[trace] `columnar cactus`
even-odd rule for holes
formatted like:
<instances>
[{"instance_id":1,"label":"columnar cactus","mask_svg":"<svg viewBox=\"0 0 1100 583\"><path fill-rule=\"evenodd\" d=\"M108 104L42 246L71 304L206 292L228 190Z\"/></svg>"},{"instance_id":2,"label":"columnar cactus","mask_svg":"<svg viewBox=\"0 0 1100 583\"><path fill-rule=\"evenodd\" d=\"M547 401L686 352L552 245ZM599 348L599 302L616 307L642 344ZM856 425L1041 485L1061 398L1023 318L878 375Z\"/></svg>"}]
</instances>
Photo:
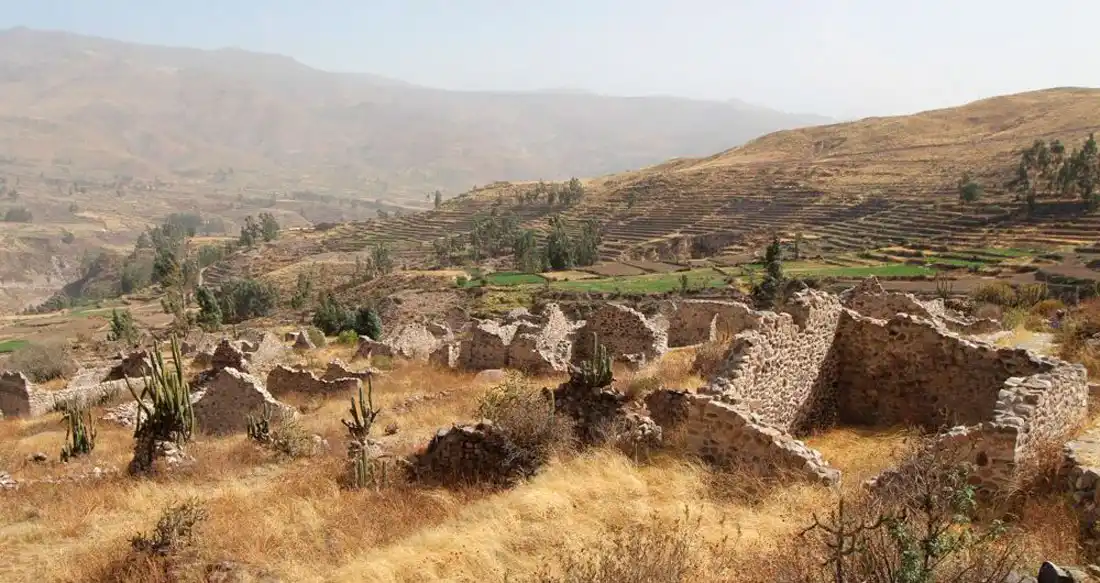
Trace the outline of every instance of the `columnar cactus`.
<instances>
[{"instance_id":1,"label":"columnar cactus","mask_svg":"<svg viewBox=\"0 0 1100 583\"><path fill-rule=\"evenodd\" d=\"M138 405L135 433L135 451L130 466L130 473L144 473L151 469L157 443L170 441L180 445L190 440L194 429L194 418L189 387L183 372L183 360L177 339L173 337L170 341L174 367L169 371L158 348L154 345L150 362L150 372L145 378L145 385L139 395L127 379L126 384Z\"/></svg>"},{"instance_id":2,"label":"columnar cactus","mask_svg":"<svg viewBox=\"0 0 1100 583\"><path fill-rule=\"evenodd\" d=\"M97 433L94 419L89 410L81 408L69 408L64 413L64 420L66 424L66 442L61 451L60 458L62 462L66 462L75 457L88 454L94 449Z\"/></svg>"}]
</instances>

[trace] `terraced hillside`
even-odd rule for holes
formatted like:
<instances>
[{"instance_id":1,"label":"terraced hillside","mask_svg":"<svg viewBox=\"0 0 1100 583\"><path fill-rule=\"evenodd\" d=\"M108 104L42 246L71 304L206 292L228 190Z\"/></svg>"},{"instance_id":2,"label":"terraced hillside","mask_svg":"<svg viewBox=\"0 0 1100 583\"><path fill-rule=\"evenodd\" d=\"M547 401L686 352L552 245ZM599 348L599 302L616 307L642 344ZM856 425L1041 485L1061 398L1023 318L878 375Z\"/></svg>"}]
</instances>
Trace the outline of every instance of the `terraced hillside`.
<instances>
[{"instance_id":1,"label":"terraced hillside","mask_svg":"<svg viewBox=\"0 0 1100 583\"><path fill-rule=\"evenodd\" d=\"M1033 217L1027 217L1023 204L1004 188L1022 149L1037 139L1059 139L1072 146L1100 127L1100 89L1055 89L988 99L949 109L774 133L708 158L677 160L643 170L588 180L582 200L567 208L517 202L516 193L530 185L496 184L449 201L439 209L398 218L344 224L325 232L301 234L300 240L281 242L301 252L283 254L286 263L325 252L354 253L382 240L389 242L404 265L430 265L432 239L468 231L475 217L495 205L518 216L525 226L545 230L548 216L556 213L570 219L596 218L604 228L601 256L608 260L643 258L674 260L743 254L774 234L802 237L809 252L825 256L913 244L966 247L1091 245L1097 238L1100 216L1087 214L1081 202L1045 200ZM983 184L985 192L979 203L960 203L956 184L966 171ZM249 257L238 257L219 269L226 273L251 273Z\"/></svg>"}]
</instances>

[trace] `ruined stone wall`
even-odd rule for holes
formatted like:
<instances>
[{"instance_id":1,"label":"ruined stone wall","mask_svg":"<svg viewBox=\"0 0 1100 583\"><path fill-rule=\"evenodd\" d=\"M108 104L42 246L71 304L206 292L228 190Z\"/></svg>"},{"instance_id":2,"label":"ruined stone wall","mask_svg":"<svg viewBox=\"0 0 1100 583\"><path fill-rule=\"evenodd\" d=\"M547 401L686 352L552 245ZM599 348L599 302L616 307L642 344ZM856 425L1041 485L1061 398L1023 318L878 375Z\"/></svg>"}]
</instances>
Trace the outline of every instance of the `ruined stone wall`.
<instances>
[{"instance_id":1,"label":"ruined stone wall","mask_svg":"<svg viewBox=\"0 0 1100 583\"><path fill-rule=\"evenodd\" d=\"M684 414L678 425L688 450L711 464L742 466L762 475L801 479L834 485L840 478L839 472L828 465L819 453L778 428L769 425L758 416L733 405L705 395L690 395L685 397Z\"/></svg>"},{"instance_id":2,"label":"ruined stone wall","mask_svg":"<svg viewBox=\"0 0 1100 583\"><path fill-rule=\"evenodd\" d=\"M1013 428L1018 433L1015 448L1017 465L1026 467L1046 456L1052 455L1048 448L1065 442L1068 437L1083 426L1088 415L1088 393L1087 372L1082 365L1073 365L1054 359L1045 359L1031 355L1034 359L1049 367L1049 371L1026 377L1015 377L1007 379L998 395L993 417L992 426Z\"/></svg>"},{"instance_id":3,"label":"ruined stone wall","mask_svg":"<svg viewBox=\"0 0 1100 583\"><path fill-rule=\"evenodd\" d=\"M254 376L231 368L226 368L217 372L216 376L209 382L203 396L193 403L193 409L198 430L206 433L219 434L246 431L248 416L262 416L267 408L275 419L285 419L295 416L294 408L277 401L261 384Z\"/></svg>"},{"instance_id":4,"label":"ruined stone wall","mask_svg":"<svg viewBox=\"0 0 1100 583\"><path fill-rule=\"evenodd\" d=\"M992 419L999 393L1008 377L1023 377L1050 371L1053 365L1034 358L1024 350L998 349L986 344L972 342L938 329L930 322L905 315L897 315L886 321L867 318L847 310L840 318L836 342L838 366L837 385L838 411L841 422L862 425L880 425L917 424L934 430L944 426L971 425Z\"/></svg>"},{"instance_id":5,"label":"ruined stone wall","mask_svg":"<svg viewBox=\"0 0 1100 583\"><path fill-rule=\"evenodd\" d=\"M722 338L729 338L738 333L753 326L759 319L753 309L743 303L717 300L683 300L670 302L660 308L668 316L668 344L670 348L694 345L712 341Z\"/></svg>"},{"instance_id":6,"label":"ruined stone wall","mask_svg":"<svg viewBox=\"0 0 1100 583\"><path fill-rule=\"evenodd\" d=\"M44 391L34 385L22 373L1 373L0 378L0 414L7 417L31 417L43 415L60 407L68 405L82 407L91 406L102 402L114 400L130 394L125 379L109 381L89 385L75 383L68 388L56 391ZM140 391L144 386L144 379L129 379L135 391Z\"/></svg>"},{"instance_id":7,"label":"ruined stone wall","mask_svg":"<svg viewBox=\"0 0 1100 583\"><path fill-rule=\"evenodd\" d=\"M516 334L509 346L508 366L531 374L546 374L566 371L572 356L573 335L582 324L574 323L568 319L557 304L549 304L544 308L541 323L524 322L519 324Z\"/></svg>"},{"instance_id":8,"label":"ruined stone wall","mask_svg":"<svg viewBox=\"0 0 1100 583\"><path fill-rule=\"evenodd\" d=\"M911 294L886 291L875 276L864 280L857 286L841 295L844 306L868 317L889 320L897 314L902 313L931 320L939 327L960 333L973 334L989 333L1000 329L999 322L989 319L974 319L965 317L948 309L942 299L922 300Z\"/></svg>"},{"instance_id":9,"label":"ruined stone wall","mask_svg":"<svg viewBox=\"0 0 1100 583\"><path fill-rule=\"evenodd\" d=\"M266 381L267 390L275 397L293 392L320 395L347 394L353 391L357 391L363 385L359 378L349 377L326 380L320 378L311 371L294 369L285 365L277 365L268 375Z\"/></svg>"},{"instance_id":10,"label":"ruined stone wall","mask_svg":"<svg viewBox=\"0 0 1100 583\"><path fill-rule=\"evenodd\" d=\"M756 312L758 320L754 327L735 336L728 351L725 363L716 378L703 389L704 393L717 395L724 401L740 405L758 415L766 422L786 431L800 433L813 427L828 424L831 417L836 366L833 343L842 309L835 296L811 290L796 295L786 308L789 313Z\"/></svg>"},{"instance_id":11,"label":"ruined stone wall","mask_svg":"<svg viewBox=\"0 0 1100 583\"><path fill-rule=\"evenodd\" d=\"M503 368L508 366L509 354L509 347L518 329L518 324L503 325L493 320L482 320L472 327L461 345L460 361L464 367L475 370Z\"/></svg>"},{"instance_id":12,"label":"ruined stone wall","mask_svg":"<svg viewBox=\"0 0 1100 583\"><path fill-rule=\"evenodd\" d=\"M649 320L644 314L629 307L612 303L603 303L588 316L584 325L577 331L573 345L573 360L588 358L591 354L593 346L593 334L597 335L599 343L605 347L612 356L617 359L632 355L649 361L662 355L668 350L669 321L661 315Z\"/></svg>"}]
</instances>

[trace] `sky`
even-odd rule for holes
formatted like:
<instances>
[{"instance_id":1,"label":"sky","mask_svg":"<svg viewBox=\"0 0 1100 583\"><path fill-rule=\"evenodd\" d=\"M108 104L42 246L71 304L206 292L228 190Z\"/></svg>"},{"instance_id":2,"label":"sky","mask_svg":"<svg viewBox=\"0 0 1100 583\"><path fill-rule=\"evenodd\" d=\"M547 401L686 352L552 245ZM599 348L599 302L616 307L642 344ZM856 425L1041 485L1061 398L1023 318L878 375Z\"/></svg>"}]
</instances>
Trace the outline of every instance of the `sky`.
<instances>
[{"instance_id":1,"label":"sky","mask_svg":"<svg viewBox=\"0 0 1100 583\"><path fill-rule=\"evenodd\" d=\"M283 54L322 70L371 73L433 87L468 90L513 90L568 89L615 95L669 95L716 100L737 99L789 112L821 114L840 119L908 113L959 104L989 96L1059 86L1100 86L1100 1L939 0L384 0L0 0L0 29L15 26L66 31L144 43L214 49L228 47Z\"/></svg>"}]
</instances>

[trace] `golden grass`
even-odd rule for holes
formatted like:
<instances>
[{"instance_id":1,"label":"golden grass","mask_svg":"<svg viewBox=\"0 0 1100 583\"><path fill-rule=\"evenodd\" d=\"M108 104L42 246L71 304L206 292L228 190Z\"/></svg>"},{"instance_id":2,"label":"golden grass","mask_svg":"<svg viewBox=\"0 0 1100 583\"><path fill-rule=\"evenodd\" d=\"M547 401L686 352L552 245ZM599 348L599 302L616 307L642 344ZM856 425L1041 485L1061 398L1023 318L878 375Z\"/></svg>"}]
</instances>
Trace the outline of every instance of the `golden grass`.
<instances>
[{"instance_id":1,"label":"golden grass","mask_svg":"<svg viewBox=\"0 0 1100 583\"><path fill-rule=\"evenodd\" d=\"M200 524L192 559L206 563L228 560L264 567L288 581L504 581L506 576L527 575L565 551L604 540L609 529L633 527L654 516L676 518L688 510L699 519L699 535L710 541L728 538L725 553L748 564L765 549L787 541L808 522L810 513L832 504L837 492L815 485L791 484L761 489L752 499L720 495L713 471L666 453L641 466L616 452L599 449L556 460L530 482L505 492L429 490L400 485L378 491L342 491L335 480L342 470L345 430L338 420L349 406L344 395L312 402L301 422L304 428L327 438L330 450L317 457L286 461L254 446L242 435L221 438L199 437L189 450L199 460L187 470L145 482L122 477L80 483L36 484L0 497L0 581L107 581L129 551L128 538L152 527L165 506L193 497L205 502L210 518ZM406 453L424 445L438 427L470 418L485 387L471 376L408 362L375 382L375 400L384 409L378 424L397 423L399 433L380 438L397 452ZM100 423L99 443L90 457L68 465L22 463L27 454L42 450L54 460L65 432L56 414L39 419L0 421L0 464L21 481L80 471L96 465L123 468L130 455L130 430ZM845 488L852 488L896 461L911 435L907 431L877 432L837 429L807 439L845 474ZM1065 557L1073 536L1065 534L1069 511L1037 500L1025 508L1027 520L1039 525L1034 546L1051 557ZM649 372L671 385L690 377L690 352L652 364ZM449 396L408 404L410 397L443 391ZM745 568L743 581L755 581L756 571ZM293 396L287 401L303 405L308 399ZM1058 536L1039 530L1058 528Z\"/></svg>"}]
</instances>

